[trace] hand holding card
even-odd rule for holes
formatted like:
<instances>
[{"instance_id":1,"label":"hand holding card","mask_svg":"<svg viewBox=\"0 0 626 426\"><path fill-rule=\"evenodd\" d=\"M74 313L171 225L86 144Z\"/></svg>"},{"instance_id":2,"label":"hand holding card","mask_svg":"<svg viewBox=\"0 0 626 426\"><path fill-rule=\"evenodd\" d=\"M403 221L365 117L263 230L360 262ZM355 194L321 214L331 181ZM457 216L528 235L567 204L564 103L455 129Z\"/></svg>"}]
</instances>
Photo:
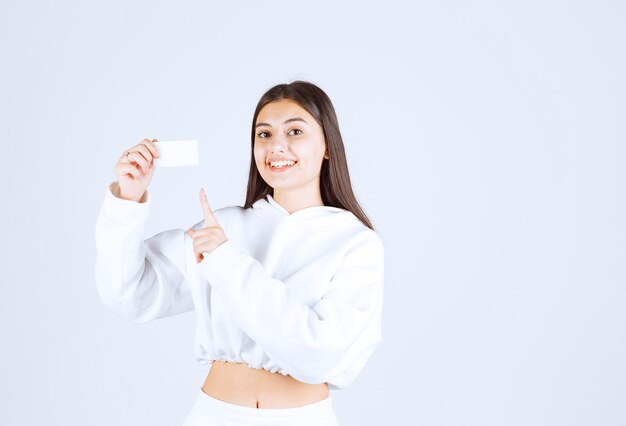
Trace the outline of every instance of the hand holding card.
<instances>
[{"instance_id":1,"label":"hand holding card","mask_svg":"<svg viewBox=\"0 0 626 426\"><path fill-rule=\"evenodd\" d=\"M118 179L111 188L112 194L119 198L140 202L144 198L146 189L150 183L155 170L153 159L160 158L158 150L155 145L156 139L144 139L136 145L124 151L117 161L114 169Z\"/></svg>"},{"instance_id":2,"label":"hand holding card","mask_svg":"<svg viewBox=\"0 0 626 426\"><path fill-rule=\"evenodd\" d=\"M155 142L159 152L160 156L154 159L155 167L169 167L192 166L198 166L198 151L197 140L176 140L172 141L159 141Z\"/></svg>"}]
</instances>

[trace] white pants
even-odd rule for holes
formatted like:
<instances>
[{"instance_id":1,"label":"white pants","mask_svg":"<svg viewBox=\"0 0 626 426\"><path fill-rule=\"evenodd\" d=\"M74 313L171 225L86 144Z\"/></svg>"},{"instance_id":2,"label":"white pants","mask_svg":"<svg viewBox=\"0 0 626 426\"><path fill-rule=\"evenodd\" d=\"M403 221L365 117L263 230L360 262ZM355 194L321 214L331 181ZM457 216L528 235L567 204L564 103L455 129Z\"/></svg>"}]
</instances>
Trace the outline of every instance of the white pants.
<instances>
[{"instance_id":1,"label":"white pants","mask_svg":"<svg viewBox=\"0 0 626 426\"><path fill-rule=\"evenodd\" d=\"M296 426L340 426L334 411L330 394L326 399L302 406L290 408L256 408L229 403L210 396L200 389L192 406L185 419L183 426L232 426L239 425Z\"/></svg>"}]
</instances>

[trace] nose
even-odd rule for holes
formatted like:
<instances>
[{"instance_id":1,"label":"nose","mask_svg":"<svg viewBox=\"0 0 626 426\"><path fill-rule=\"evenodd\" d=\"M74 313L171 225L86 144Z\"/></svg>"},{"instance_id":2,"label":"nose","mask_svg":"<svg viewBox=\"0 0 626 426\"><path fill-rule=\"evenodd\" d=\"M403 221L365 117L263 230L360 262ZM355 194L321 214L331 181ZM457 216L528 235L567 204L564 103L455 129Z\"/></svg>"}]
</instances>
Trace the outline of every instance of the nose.
<instances>
[{"instance_id":1,"label":"nose","mask_svg":"<svg viewBox=\"0 0 626 426\"><path fill-rule=\"evenodd\" d=\"M286 138L283 137L279 135L279 136L274 137L271 144L271 151L272 153L285 152L287 143Z\"/></svg>"}]
</instances>

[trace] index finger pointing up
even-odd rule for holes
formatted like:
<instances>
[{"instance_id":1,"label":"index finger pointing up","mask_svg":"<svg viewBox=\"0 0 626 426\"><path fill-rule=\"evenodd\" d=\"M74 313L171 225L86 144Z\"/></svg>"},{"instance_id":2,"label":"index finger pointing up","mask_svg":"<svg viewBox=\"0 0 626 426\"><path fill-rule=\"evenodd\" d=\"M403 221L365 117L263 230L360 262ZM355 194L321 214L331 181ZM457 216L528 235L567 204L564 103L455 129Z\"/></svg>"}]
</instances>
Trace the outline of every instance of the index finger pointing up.
<instances>
[{"instance_id":1,"label":"index finger pointing up","mask_svg":"<svg viewBox=\"0 0 626 426\"><path fill-rule=\"evenodd\" d=\"M220 226L212 211L208 203L208 200L205 192L203 188L201 188L200 193L200 201L202 206L205 223L205 227Z\"/></svg>"}]
</instances>

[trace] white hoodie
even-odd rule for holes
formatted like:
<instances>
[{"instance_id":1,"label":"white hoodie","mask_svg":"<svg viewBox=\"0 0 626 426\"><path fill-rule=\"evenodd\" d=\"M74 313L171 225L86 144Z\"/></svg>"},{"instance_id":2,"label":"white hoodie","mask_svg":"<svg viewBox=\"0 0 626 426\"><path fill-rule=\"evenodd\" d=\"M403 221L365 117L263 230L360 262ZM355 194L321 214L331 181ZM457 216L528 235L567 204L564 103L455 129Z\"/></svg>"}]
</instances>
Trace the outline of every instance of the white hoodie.
<instances>
[{"instance_id":1,"label":"white hoodie","mask_svg":"<svg viewBox=\"0 0 626 426\"><path fill-rule=\"evenodd\" d=\"M344 389L351 384L381 341L384 270L384 247L378 235L347 210L326 206L309 207L290 213L269 195L248 209L238 206L221 207L213 212L228 239L197 264L195 258L192 240L183 229L166 230L144 240L143 231L149 216L151 197L147 191L140 203L113 196L113 182L106 189L95 230L96 244L95 281L100 297L106 306L123 317L137 324L194 310L196 314L195 355L198 362L206 365L214 360L246 363L249 367L289 375L302 382L313 384L328 382L330 389ZM204 227L204 219L191 227L196 230Z\"/></svg>"}]
</instances>

